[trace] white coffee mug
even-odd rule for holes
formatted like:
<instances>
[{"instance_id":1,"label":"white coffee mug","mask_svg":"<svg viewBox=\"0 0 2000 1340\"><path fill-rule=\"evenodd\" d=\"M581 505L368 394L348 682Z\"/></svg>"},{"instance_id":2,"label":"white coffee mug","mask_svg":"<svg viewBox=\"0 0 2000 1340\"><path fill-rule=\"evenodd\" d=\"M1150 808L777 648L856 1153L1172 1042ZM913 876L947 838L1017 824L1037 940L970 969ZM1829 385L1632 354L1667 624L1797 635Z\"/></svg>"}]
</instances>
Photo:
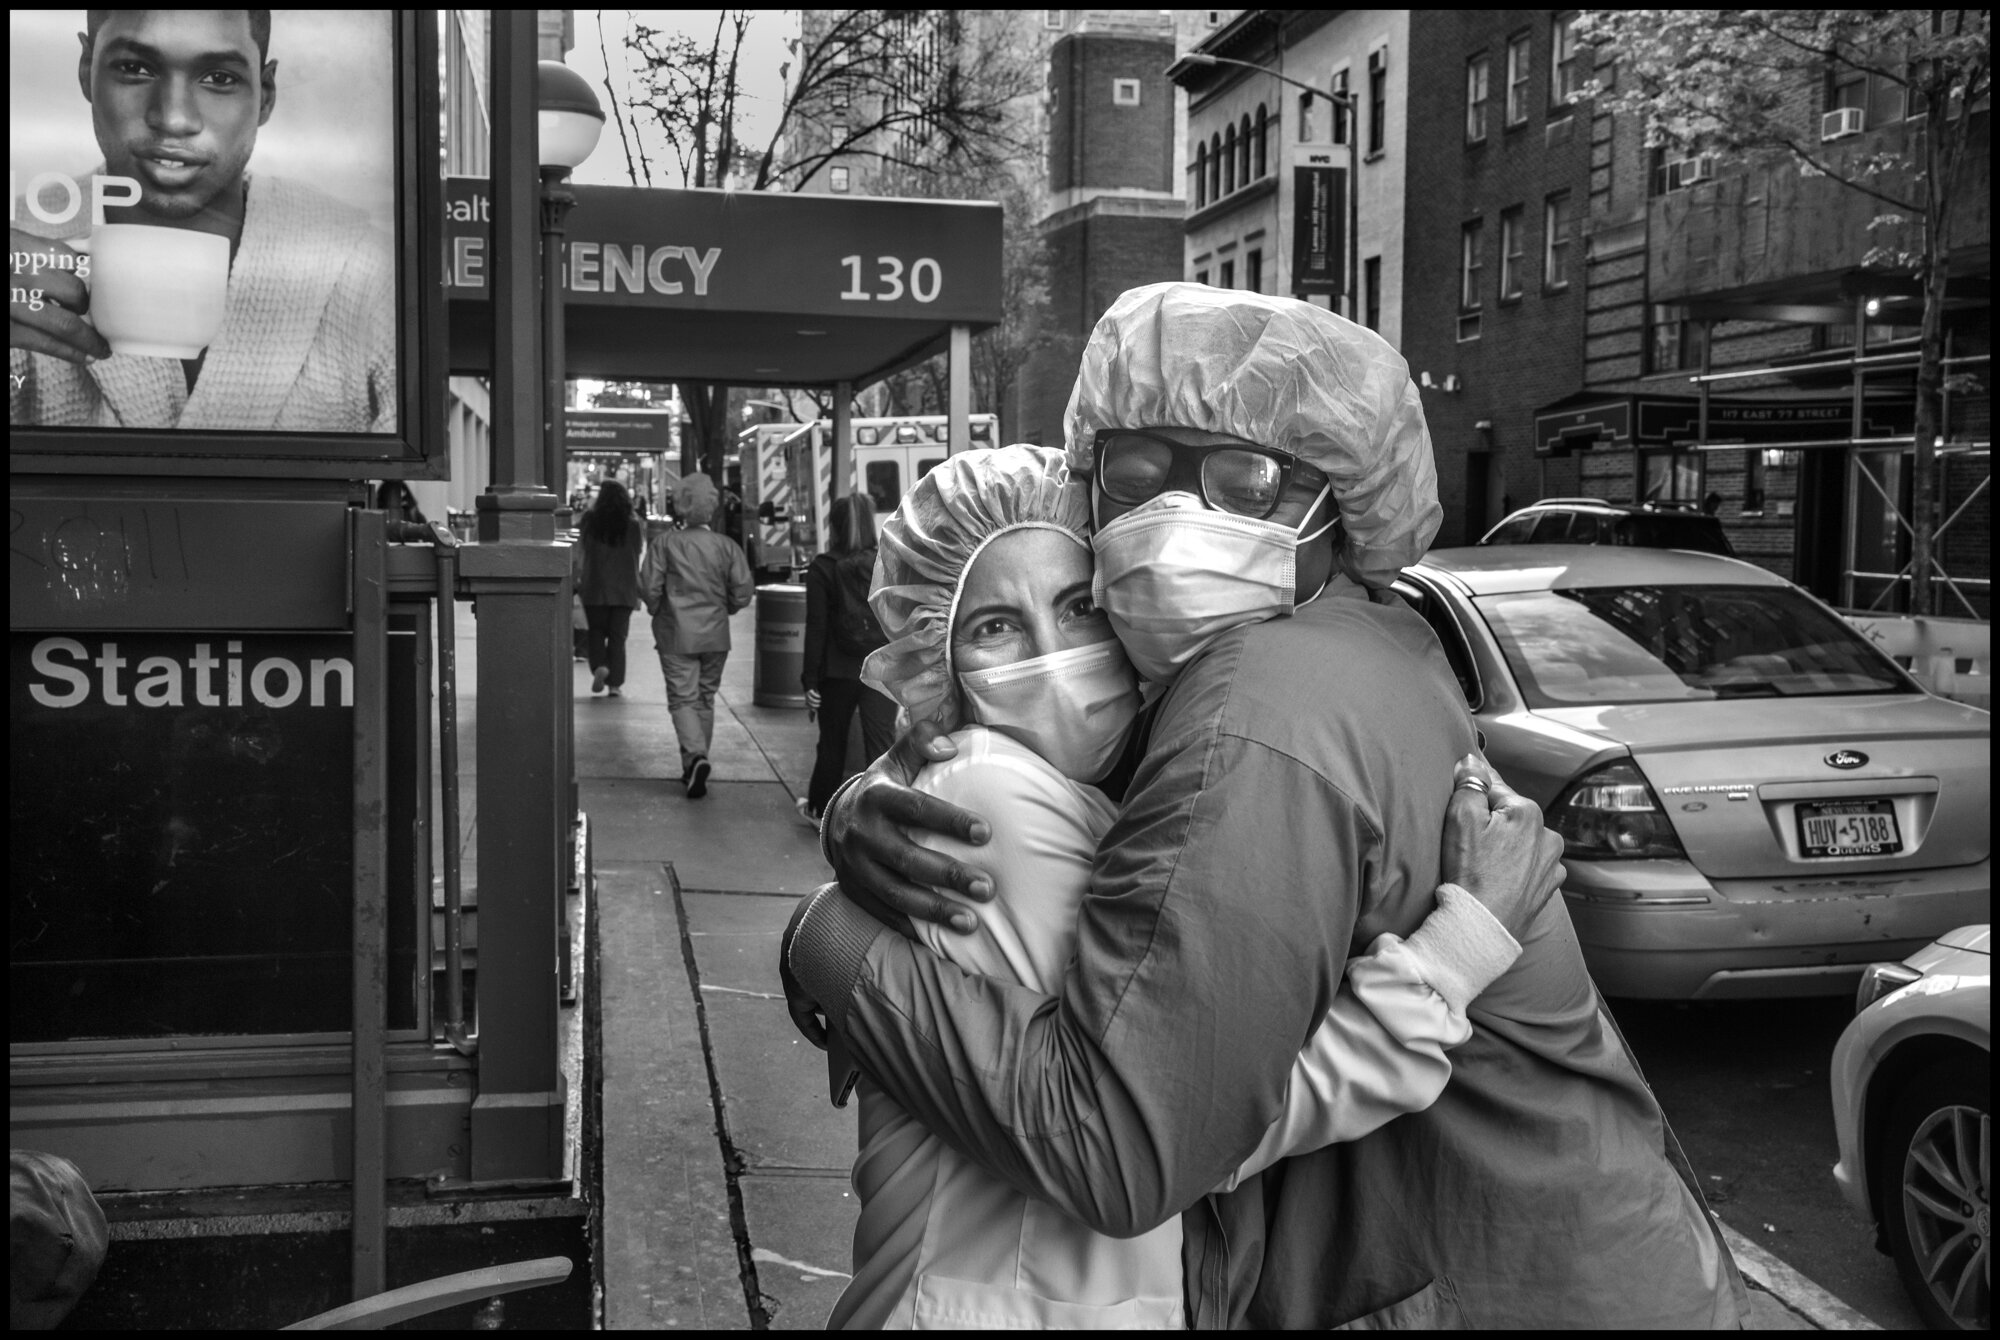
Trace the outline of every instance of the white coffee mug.
<instances>
[{"instance_id":1,"label":"white coffee mug","mask_svg":"<svg viewBox=\"0 0 2000 1340\"><path fill-rule=\"evenodd\" d=\"M216 338L225 317L230 255L229 239L212 233L147 224L97 224L88 242L71 244L90 256L88 284L90 291L89 319L117 355L195 359Z\"/></svg>"}]
</instances>

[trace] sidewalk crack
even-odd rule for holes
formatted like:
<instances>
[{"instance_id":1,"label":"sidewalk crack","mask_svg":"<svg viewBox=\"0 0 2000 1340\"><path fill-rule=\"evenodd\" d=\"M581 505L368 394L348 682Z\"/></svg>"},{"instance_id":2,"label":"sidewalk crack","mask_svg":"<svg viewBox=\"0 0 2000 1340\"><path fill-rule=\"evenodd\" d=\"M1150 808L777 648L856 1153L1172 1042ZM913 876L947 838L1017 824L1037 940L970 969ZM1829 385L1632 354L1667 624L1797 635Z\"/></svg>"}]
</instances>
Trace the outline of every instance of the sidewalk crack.
<instances>
[{"instance_id":1,"label":"sidewalk crack","mask_svg":"<svg viewBox=\"0 0 2000 1340\"><path fill-rule=\"evenodd\" d=\"M756 1260L750 1242L740 1181L746 1164L730 1135L701 984L680 885L672 863L663 866L664 877L673 896L682 954L694 1005L724 1171L731 1224L750 1330L770 1329L770 1316L758 1283Z\"/></svg>"}]
</instances>

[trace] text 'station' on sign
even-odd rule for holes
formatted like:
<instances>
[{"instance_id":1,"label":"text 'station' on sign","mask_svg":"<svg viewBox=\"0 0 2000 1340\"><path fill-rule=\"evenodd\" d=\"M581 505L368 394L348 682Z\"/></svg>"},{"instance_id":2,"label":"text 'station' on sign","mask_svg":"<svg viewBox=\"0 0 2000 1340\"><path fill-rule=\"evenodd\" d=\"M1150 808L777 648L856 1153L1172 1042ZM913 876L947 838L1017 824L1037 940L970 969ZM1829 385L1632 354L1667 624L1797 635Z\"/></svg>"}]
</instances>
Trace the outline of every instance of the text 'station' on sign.
<instances>
[{"instance_id":1,"label":"text 'station' on sign","mask_svg":"<svg viewBox=\"0 0 2000 1340\"><path fill-rule=\"evenodd\" d=\"M1301 146L1294 148L1293 232L1294 236L1292 291L1298 297L1320 294L1342 295L1346 237L1348 173L1345 148Z\"/></svg>"},{"instance_id":2,"label":"text 'station' on sign","mask_svg":"<svg viewBox=\"0 0 2000 1340\"><path fill-rule=\"evenodd\" d=\"M351 972L354 680L351 634L78 631L13 633L10 642L11 827L11 1036L14 1043L191 1035L335 1033L348 1029ZM391 913L392 934L406 978L414 976L414 912ZM413 678L412 638L391 638L391 681ZM391 990L391 1027L414 1027L414 989Z\"/></svg>"}]
</instances>

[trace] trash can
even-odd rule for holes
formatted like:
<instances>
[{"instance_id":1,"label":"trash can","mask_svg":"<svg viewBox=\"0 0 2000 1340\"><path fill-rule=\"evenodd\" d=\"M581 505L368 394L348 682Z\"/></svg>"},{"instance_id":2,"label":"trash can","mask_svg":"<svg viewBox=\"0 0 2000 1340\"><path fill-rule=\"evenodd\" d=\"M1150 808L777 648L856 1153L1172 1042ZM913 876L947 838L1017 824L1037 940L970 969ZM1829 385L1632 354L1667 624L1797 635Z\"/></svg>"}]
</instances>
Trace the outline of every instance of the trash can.
<instances>
[{"instance_id":1,"label":"trash can","mask_svg":"<svg viewBox=\"0 0 2000 1340\"><path fill-rule=\"evenodd\" d=\"M756 659L754 669L753 703L760 706L803 707L805 703L802 683L806 618L806 591L802 585L778 584L757 587L755 604Z\"/></svg>"}]
</instances>

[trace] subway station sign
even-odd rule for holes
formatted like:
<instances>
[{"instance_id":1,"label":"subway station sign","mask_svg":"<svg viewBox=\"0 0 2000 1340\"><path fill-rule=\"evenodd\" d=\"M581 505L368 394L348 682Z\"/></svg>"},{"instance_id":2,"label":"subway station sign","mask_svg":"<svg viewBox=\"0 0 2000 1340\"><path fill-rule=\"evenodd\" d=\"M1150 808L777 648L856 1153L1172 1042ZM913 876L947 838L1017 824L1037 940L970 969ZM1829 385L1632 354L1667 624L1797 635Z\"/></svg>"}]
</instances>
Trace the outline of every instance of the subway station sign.
<instances>
[{"instance_id":1,"label":"subway station sign","mask_svg":"<svg viewBox=\"0 0 2000 1340\"><path fill-rule=\"evenodd\" d=\"M179 1035L339 1033L350 1025L355 671L351 634L302 632L79 630L13 632L10 642L11 940L9 1033L14 1044ZM391 834L391 1028L415 1022L415 858L407 816ZM416 638L390 636L391 758L415 786ZM410 815L414 798L391 793L391 814Z\"/></svg>"}]
</instances>

